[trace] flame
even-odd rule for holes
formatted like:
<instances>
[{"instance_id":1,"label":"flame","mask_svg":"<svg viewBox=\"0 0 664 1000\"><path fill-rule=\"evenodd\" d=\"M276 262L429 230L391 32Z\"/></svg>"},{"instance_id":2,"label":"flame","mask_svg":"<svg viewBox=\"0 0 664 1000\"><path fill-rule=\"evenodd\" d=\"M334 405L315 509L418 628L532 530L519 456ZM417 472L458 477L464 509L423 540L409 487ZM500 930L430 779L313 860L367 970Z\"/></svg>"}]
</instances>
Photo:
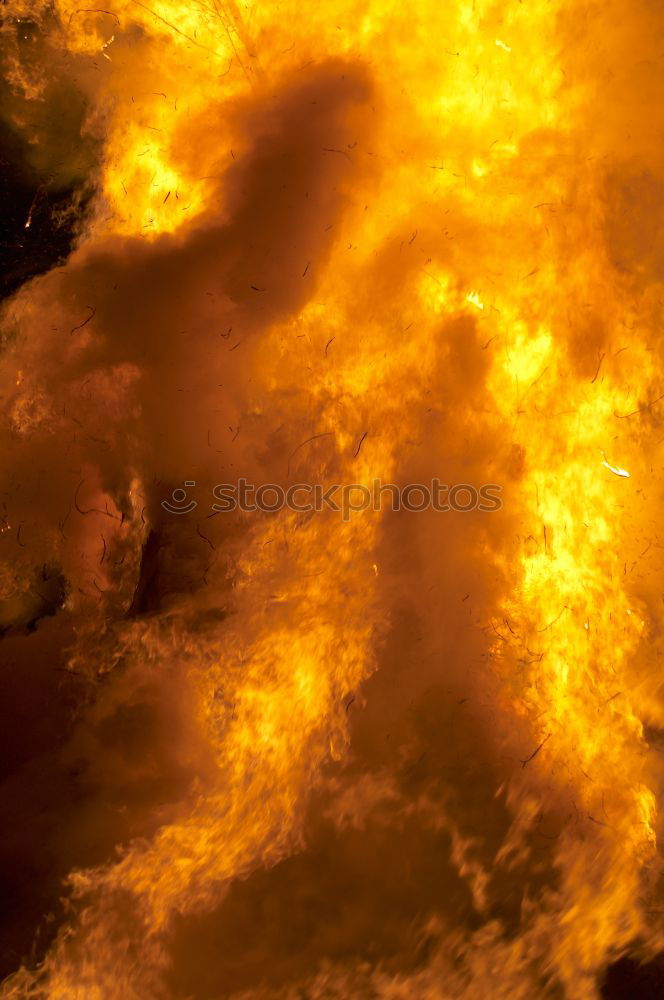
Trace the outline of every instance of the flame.
<instances>
[{"instance_id":1,"label":"flame","mask_svg":"<svg viewBox=\"0 0 664 1000\"><path fill-rule=\"evenodd\" d=\"M28 112L51 107L53 80L69 82L81 98L84 141L94 150L94 192L67 263L24 285L3 307L3 460L13 479L0 527L2 622L25 615L37 568L56 563L68 584L64 615L73 623L67 667L93 687L70 747L96 759L100 786L129 786L113 850L71 857L67 913L42 956L6 977L0 997L98 1000L209 995L175 945L183 924L222 913L236 888L303 856L323 831L333 845L359 831L367 865L390 837L403 836L414 866L423 843L464 905L426 874L398 956L359 948L351 904L337 910L342 942L314 961L288 964L266 945L265 974L219 982L214 995L238 997L597 997L606 965L623 954L664 949L657 810L664 774L656 745L664 717L659 669L662 627L657 541L662 369L657 342L664 250L652 213L661 209L660 92L656 45L662 13L650 3L507 2L277 4L122 0L103 9L9 0L4 56L13 93L7 112L41 164L62 155L66 176L80 176L76 151L63 152ZM244 475L278 483L473 482L502 484L504 508L496 514L294 513L210 517L211 486ZM159 502L183 481L200 489L193 518L165 520ZM110 739L124 717L149 705L152 713L133 757ZM363 887L383 920L382 873ZM39 24L36 58L21 42L20 24Z\"/></svg>"}]
</instances>

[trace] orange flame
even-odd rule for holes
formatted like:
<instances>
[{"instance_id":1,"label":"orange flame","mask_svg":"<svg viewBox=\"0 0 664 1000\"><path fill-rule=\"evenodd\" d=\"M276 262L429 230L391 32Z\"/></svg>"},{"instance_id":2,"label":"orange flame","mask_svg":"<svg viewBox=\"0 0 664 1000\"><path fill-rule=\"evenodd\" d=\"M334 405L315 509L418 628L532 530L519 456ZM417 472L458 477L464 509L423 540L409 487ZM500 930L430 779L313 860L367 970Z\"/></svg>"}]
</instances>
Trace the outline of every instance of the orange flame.
<instances>
[{"instance_id":1,"label":"orange flame","mask_svg":"<svg viewBox=\"0 0 664 1000\"><path fill-rule=\"evenodd\" d=\"M42 958L5 978L0 997L99 1000L191 997L597 997L602 973L618 955L663 949L657 807L663 776L657 741L664 726L657 526L662 374L657 338L664 259L659 222L663 184L657 42L663 15L653 3L508 2L277 4L111 2L103 9L10 0L5 59L13 92L6 113L31 140L35 161L78 179L83 155L95 159L94 195L68 262L25 285L3 308L3 459L14 483L0 534L2 621L18 620L39 566L56 564L68 582L65 614L72 628L68 667L92 685L67 753L95 760L95 781L120 801L115 852L72 858L68 911ZM242 977L227 954L211 987L177 945L197 920L219 920L244 883L308 856L322 842L336 872L354 871L344 848L373 872L353 906L336 908L340 946L319 933L312 961L284 962L268 931L261 975ZM242 476L275 483L453 482L503 484L503 509L493 515L386 512L209 516L212 485ZM65 150L30 111L68 115L62 80L84 108L81 148ZM403 916L402 949L360 946L364 895L372 899L378 924ZM337 889L303 861L292 877L314 894L310 920L328 928L324 904ZM165 518L159 501L183 480L196 481L198 509L189 519ZM246 903L257 921L271 892L291 898L278 875ZM41 31L29 52L15 26L37 20ZM375 867L381 851L395 860L395 873ZM127 736L134 714L144 729Z\"/></svg>"}]
</instances>

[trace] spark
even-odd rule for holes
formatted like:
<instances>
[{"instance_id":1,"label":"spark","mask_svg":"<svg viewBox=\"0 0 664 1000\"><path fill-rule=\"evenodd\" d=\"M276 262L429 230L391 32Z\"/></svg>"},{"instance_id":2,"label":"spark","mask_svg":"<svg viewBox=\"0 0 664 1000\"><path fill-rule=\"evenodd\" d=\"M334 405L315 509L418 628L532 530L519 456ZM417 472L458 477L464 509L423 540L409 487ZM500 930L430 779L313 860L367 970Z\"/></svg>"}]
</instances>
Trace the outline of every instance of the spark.
<instances>
[{"instance_id":1,"label":"spark","mask_svg":"<svg viewBox=\"0 0 664 1000\"><path fill-rule=\"evenodd\" d=\"M484 309L484 305L479 296L478 292L470 292L466 297L466 301L467 301L474 305L479 309L482 310Z\"/></svg>"},{"instance_id":2,"label":"spark","mask_svg":"<svg viewBox=\"0 0 664 1000\"><path fill-rule=\"evenodd\" d=\"M608 469L617 476L624 478L630 478L630 473L623 468L617 467L610 464L606 459L607 458L602 451L603 460L601 464Z\"/></svg>"},{"instance_id":3,"label":"spark","mask_svg":"<svg viewBox=\"0 0 664 1000\"><path fill-rule=\"evenodd\" d=\"M512 51L511 47L509 46L505 43L500 40L496 40L495 45L500 48L509 53Z\"/></svg>"}]
</instances>

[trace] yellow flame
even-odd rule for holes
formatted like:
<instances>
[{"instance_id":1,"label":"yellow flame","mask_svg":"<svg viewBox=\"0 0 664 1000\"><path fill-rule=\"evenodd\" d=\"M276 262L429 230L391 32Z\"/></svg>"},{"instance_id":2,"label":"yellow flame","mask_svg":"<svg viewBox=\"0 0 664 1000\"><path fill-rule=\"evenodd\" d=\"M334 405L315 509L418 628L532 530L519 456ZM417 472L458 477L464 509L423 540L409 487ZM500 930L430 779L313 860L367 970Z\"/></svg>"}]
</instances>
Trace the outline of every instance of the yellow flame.
<instances>
[{"instance_id":1,"label":"yellow flame","mask_svg":"<svg viewBox=\"0 0 664 1000\"><path fill-rule=\"evenodd\" d=\"M290 315L275 317L261 339L260 358L247 363L245 415L257 418L281 392L309 428L292 454L317 475L368 485L426 468L422 440L435 467L448 424L474 442L493 442L483 467L505 485L505 521L478 531L487 578L501 580L500 610L486 598L487 663L477 688L490 688L498 722L485 736L494 755L515 764L503 787L511 824L493 860L497 871L513 873L534 855L533 838L543 814L558 823L548 858L549 884L532 900L523 886L522 927L512 940L497 918L466 935L436 924L434 959L408 981L408 996L444 997L443 975L460 996L532 997L547 976L569 997L594 997L600 970L637 940L662 946L660 925L647 914L656 866L658 766L650 760L643 727L664 725L657 662L661 622L656 573L643 559L657 507L641 490L662 456L655 412L662 373L654 345L662 276L645 250L630 269L629 196L617 208L606 204L614 170L630 179L623 158L640 154L647 172L659 155L645 135L625 150L633 107L595 103L608 80L604 56L574 45L575 4L491 2L328 4L113 2L101 11L58 0L51 44L83 72L90 104L86 126L101 148L96 194L79 253L131 236L160 252L168 237L183 244L209 220L233 218L231 173L254 148L241 123L255 101L268 106L310 66L338 59L369 74L369 112L348 128L356 142L322 152L344 162L343 211L319 227L335 226L328 251L301 267L314 282L308 298ZM36 977L23 970L6 982L1 996L126 1000L159 995L173 916L213 908L231 882L300 848L306 802L324 767L348 754L350 723L343 699L372 675L387 622L387 592L411 600L410 586L382 556L385 512L364 512L345 523L281 513L248 528L229 580L217 569L215 601L233 613L204 643L189 628L193 602L182 594L166 614L122 625L105 655L133 675L150 669L182 673L206 765L199 780L150 837L127 845L118 860L72 874L75 910ZM492 878L448 819L453 863L469 884L477 913L486 911ZM311 996L407 995L381 966L364 994L338 971L311 983ZM27 436L50 423L52 412L33 383L12 402L13 426ZM622 50L615 4L605 13L581 4L589 23L595 17L613 56ZM432 545L420 557L434 581L446 554ZM11 82L36 100L37 85L16 67ZM27 329L40 330L38 282L34 306L24 305ZM34 13L33 4L12 2L14 16ZM603 447L622 464L597 461ZM432 631L452 625L430 616ZM427 431L430 410L441 420Z\"/></svg>"}]
</instances>

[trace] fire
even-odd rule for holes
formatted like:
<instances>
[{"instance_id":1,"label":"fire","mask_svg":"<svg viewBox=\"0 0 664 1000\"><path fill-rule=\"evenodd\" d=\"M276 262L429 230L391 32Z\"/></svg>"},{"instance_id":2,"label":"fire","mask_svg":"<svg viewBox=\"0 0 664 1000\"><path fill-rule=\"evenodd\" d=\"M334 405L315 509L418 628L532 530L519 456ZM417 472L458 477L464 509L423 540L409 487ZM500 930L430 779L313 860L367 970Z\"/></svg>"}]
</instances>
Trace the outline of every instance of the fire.
<instances>
[{"instance_id":1,"label":"fire","mask_svg":"<svg viewBox=\"0 0 664 1000\"><path fill-rule=\"evenodd\" d=\"M46 903L68 900L45 940L6 970L0 997L99 1000L227 996L240 1000L296 997L598 997L607 967L624 954L652 957L664 948L659 852L662 703L657 472L662 452L662 370L657 339L664 267L658 35L663 15L653 3L496 2L288 4L110 0L104 9L9 0L3 32L4 117L27 141L35 168L90 191L70 257L5 300L2 316L2 455L8 482L0 512L0 624L31 650L49 642L75 704L75 722L46 766L61 794L51 849L59 881ZM502 509L493 513L377 510L218 514L212 487L242 478L278 485L399 483L501 484ZM162 506L185 482L189 514ZM34 229L37 195L23 226Z\"/></svg>"}]
</instances>

